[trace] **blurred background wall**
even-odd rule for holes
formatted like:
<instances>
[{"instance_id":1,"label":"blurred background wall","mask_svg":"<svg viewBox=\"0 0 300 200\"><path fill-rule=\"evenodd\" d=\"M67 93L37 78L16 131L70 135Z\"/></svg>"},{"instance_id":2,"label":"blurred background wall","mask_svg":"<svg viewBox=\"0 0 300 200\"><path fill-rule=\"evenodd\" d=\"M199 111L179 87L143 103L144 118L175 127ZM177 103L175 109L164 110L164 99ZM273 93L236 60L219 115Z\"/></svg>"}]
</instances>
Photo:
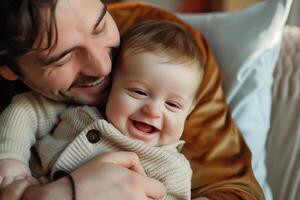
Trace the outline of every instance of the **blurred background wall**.
<instances>
[{"instance_id":1,"label":"blurred background wall","mask_svg":"<svg viewBox=\"0 0 300 200\"><path fill-rule=\"evenodd\" d=\"M159 5L164 8L171 11L182 12L211 12L220 11L233 12L242 9L251 5L261 0L143 0L146 2L155 4ZM287 23L291 25L295 25L300 26L300 0L294 0L289 18ZM113 2L128 1L137 1L135 0L102 0L107 3Z\"/></svg>"},{"instance_id":2,"label":"blurred background wall","mask_svg":"<svg viewBox=\"0 0 300 200\"><path fill-rule=\"evenodd\" d=\"M300 1L298 0L294 0L293 3L289 17L287 23L291 25L295 25L300 27Z\"/></svg>"},{"instance_id":3,"label":"blurred background wall","mask_svg":"<svg viewBox=\"0 0 300 200\"><path fill-rule=\"evenodd\" d=\"M203 12L222 11L234 11L248 6L258 1L259 0L144 0L144 2L146 2L156 4L168 10L182 12ZM105 2L110 3L108 2L133 1L137 1L135 0L106 0Z\"/></svg>"}]
</instances>

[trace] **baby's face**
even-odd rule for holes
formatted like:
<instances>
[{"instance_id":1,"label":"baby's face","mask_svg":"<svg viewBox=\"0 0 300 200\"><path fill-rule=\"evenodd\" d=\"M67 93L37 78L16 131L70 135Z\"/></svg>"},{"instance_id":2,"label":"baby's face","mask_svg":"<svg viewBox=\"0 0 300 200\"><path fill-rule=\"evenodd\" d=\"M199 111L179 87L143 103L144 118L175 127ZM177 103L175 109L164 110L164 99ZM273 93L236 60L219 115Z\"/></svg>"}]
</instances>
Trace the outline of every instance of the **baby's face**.
<instances>
[{"instance_id":1,"label":"baby's face","mask_svg":"<svg viewBox=\"0 0 300 200\"><path fill-rule=\"evenodd\" d=\"M111 91L106 109L106 113L108 120L124 134L134 139L142 141L150 145L155 146L169 144L176 142L181 136L184 128L184 124L187 117L193 106L195 94L200 83L200 73L196 66L187 66L187 64L171 64L167 62L163 55L158 55L150 53L140 53L128 56L124 56L117 69L113 82Z\"/></svg>"}]
</instances>

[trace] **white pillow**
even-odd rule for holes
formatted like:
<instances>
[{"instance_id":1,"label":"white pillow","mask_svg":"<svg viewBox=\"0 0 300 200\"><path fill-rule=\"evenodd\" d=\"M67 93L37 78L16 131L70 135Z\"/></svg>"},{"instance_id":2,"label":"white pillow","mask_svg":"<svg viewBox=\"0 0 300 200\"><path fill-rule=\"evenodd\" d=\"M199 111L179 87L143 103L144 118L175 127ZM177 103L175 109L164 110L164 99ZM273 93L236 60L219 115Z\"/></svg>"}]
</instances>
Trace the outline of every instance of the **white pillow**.
<instances>
[{"instance_id":1,"label":"white pillow","mask_svg":"<svg viewBox=\"0 0 300 200\"><path fill-rule=\"evenodd\" d=\"M284 38L279 63L278 61L274 74L272 116L271 120L272 124L269 134L267 148L267 155L268 177L269 183L273 190L274 197L277 199L299 199L300 189L300 111L300 55L300 27L290 27L286 26L284 32Z\"/></svg>"},{"instance_id":2,"label":"white pillow","mask_svg":"<svg viewBox=\"0 0 300 200\"><path fill-rule=\"evenodd\" d=\"M239 12L231 13L193 14L179 14L180 17L195 27L201 30L207 39L215 55L221 69L223 80L223 85L232 113L233 117L241 131L253 155L253 167L255 175L264 190L267 199L272 199L272 195L266 180L266 176L265 157L266 153L265 146L268 132L270 125L271 103L271 88L273 80L272 76L279 53L283 26L286 22L287 16L291 6L292 0L271 0L261 2Z\"/></svg>"}]
</instances>

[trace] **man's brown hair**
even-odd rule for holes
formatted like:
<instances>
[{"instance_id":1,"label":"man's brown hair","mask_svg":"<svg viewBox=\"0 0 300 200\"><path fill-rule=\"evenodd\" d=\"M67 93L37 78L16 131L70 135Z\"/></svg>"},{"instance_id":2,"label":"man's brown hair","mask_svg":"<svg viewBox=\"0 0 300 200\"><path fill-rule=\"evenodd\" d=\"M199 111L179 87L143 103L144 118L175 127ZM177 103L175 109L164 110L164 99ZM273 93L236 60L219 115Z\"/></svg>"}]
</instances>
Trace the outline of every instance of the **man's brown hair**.
<instances>
[{"instance_id":1,"label":"man's brown hair","mask_svg":"<svg viewBox=\"0 0 300 200\"><path fill-rule=\"evenodd\" d=\"M56 43L57 37L57 33L55 17L55 8L58 0L0 0L0 25L1 29L0 34L0 65L6 65L18 75L21 76L23 75L18 63L17 58L31 51L39 49L39 44L35 49L34 44L41 42L41 33L43 25L47 18L49 18L48 27L44 27L46 28L47 43L45 49L49 48ZM42 15L45 9L49 11L46 15Z\"/></svg>"}]
</instances>

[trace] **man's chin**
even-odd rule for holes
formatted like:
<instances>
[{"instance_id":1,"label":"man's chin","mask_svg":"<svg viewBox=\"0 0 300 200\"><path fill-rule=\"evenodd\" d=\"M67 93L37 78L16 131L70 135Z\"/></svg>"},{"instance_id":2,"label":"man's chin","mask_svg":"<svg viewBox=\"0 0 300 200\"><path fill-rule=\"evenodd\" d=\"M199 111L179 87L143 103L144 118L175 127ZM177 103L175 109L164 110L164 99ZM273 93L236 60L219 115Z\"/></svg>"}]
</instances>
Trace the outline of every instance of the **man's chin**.
<instances>
[{"instance_id":1,"label":"man's chin","mask_svg":"<svg viewBox=\"0 0 300 200\"><path fill-rule=\"evenodd\" d=\"M94 95L88 95L82 96L84 95L78 96L79 97L73 99L73 103L84 105L95 106L100 107L104 107L107 101L108 96L108 92L106 93Z\"/></svg>"}]
</instances>

